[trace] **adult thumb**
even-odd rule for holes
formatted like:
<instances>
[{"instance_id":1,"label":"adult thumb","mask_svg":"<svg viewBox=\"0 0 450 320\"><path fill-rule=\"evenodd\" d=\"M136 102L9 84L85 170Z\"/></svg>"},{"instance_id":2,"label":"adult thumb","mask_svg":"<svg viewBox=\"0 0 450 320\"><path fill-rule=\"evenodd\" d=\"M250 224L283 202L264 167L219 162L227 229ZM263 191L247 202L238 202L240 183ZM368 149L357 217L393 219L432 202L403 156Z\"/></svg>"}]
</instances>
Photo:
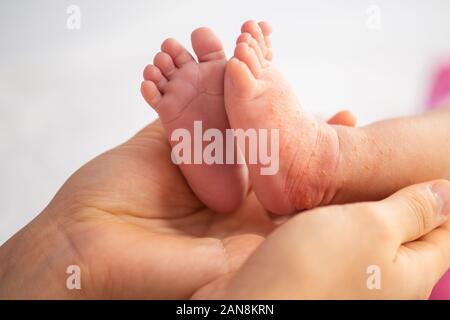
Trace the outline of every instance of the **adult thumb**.
<instances>
[{"instance_id":1,"label":"adult thumb","mask_svg":"<svg viewBox=\"0 0 450 320\"><path fill-rule=\"evenodd\" d=\"M450 182L446 180L437 180L429 182L414 185L401 190L384 200L378 203L381 207L379 211L385 220L387 227L391 229L393 236L398 239L399 245L408 242L413 241L428 233L446 221L450 212Z\"/></svg>"}]
</instances>

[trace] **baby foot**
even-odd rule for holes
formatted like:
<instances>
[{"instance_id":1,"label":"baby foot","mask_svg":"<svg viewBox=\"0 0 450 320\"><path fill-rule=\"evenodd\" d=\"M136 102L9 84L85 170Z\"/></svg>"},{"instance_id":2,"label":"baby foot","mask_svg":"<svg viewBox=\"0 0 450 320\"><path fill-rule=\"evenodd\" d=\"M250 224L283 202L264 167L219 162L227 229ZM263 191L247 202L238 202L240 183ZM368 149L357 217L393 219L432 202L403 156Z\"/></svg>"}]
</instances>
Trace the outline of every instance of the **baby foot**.
<instances>
[{"instance_id":1,"label":"baby foot","mask_svg":"<svg viewBox=\"0 0 450 320\"><path fill-rule=\"evenodd\" d=\"M233 129L258 129L279 129L279 171L273 175L260 175L262 163L248 164L253 188L259 199L265 208L275 213L286 214L299 210L306 209L331 202L337 190L333 178L339 158L339 141L337 133L333 127L316 119L302 109L292 90L271 62L272 54L270 39L271 28L266 22L247 21L242 27L242 33L238 39L233 58L228 62L225 77L225 104L229 120ZM247 159L248 150L244 150Z\"/></svg>"},{"instance_id":2,"label":"baby foot","mask_svg":"<svg viewBox=\"0 0 450 320\"><path fill-rule=\"evenodd\" d=\"M162 43L161 50L154 58L154 65L148 65L144 71L144 81L141 86L141 92L146 101L157 111L173 148L178 142L171 139L172 133L177 129L187 129L194 138L194 121L200 121L203 131L212 128L220 130L225 138L225 131L229 126L224 104L224 87L223 83L225 67L227 62L221 42L209 28L199 28L193 32L191 36L192 46L199 62L194 60L190 53L174 39L167 39ZM245 165L231 164L206 164L202 160L201 164L188 163L180 164L180 168L191 188L201 201L213 210L220 212L230 212L238 208L247 190L247 173ZM190 153L194 156L194 142ZM203 151L207 143L201 142Z\"/></svg>"}]
</instances>

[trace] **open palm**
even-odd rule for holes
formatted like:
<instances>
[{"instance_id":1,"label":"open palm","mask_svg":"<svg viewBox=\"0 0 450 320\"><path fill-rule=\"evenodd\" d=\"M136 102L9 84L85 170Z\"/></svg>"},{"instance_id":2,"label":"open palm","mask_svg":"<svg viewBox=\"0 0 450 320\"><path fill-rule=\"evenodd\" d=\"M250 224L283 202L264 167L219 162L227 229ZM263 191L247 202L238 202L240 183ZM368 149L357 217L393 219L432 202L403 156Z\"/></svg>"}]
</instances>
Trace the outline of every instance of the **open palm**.
<instances>
[{"instance_id":1,"label":"open palm","mask_svg":"<svg viewBox=\"0 0 450 320\"><path fill-rule=\"evenodd\" d=\"M170 160L170 147L159 123L155 122L144 129L127 142L99 156L78 170L66 183L49 206L49 213L68 239L74 255L72 260L80 265L83 275L83 292L86 297L127 298L188 298L200 291L207 294L208 289L226 282L274 227L274 224L251 192L238 212L224 215L213 212L204 206L192 192L179 170ZM58 213L57 207L72 208Z\"/></svg>"}]
</instances>

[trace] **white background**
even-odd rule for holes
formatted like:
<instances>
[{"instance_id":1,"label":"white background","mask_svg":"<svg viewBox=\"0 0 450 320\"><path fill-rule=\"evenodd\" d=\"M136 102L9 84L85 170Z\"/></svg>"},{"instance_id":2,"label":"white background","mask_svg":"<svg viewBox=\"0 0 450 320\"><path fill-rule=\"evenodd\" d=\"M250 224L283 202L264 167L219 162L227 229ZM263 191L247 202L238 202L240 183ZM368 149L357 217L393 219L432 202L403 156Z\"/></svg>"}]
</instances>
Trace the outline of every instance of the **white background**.
<instances>
[{"instance_id":1,"label":"white background","mask_svg":"<svg viewBox=\"0 0 450 320\"><path fill-rule=\"evenodd\" d=\"M40 212L71 173L97 154L122 142L156 117L140 96L139 88L143 66L151 61L165 37L175 37L189 47L190 32L198 26L210 26L218 33L230 55L242 22L248 19L267 19L274 27L275 62L292 83L306 109L320 115L329 115L341 108L352 109L359 117L361 123L420 111L426 96L433 69L439 61L450 55L450 1L397 1L366 0L290 1L273 0L269 1L113 1L109 0L31 1L1 0L0 8L0 245ZM73 3L81 8L81 29L73 31L66 29L67 7ZM377 5L381 11L381 30L374 30L367 27L369 5Z\"/></svg>"}]
</instances>

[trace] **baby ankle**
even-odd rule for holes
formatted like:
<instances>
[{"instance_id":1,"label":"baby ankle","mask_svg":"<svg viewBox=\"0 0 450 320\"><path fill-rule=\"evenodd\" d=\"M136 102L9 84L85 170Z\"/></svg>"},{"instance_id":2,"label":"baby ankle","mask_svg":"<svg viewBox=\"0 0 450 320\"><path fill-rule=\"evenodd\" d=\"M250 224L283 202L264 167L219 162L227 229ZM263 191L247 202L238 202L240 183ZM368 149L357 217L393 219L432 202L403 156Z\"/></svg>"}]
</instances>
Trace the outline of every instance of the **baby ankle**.
<instances>
[{"instance_id":1,"label":"baby ankle","mask_svg":"<svg viewBox=\"0 0 450 320\"><path fill-rule=\"evenodd\" d=\"M338 133L334 128L328 125L320 124L317 132L317 136L315 146L310 152L309 160L307 160L300 174L296 176L287 178L293 180L289 183L290 187L287 191L290 200L297 210L308 209L327 204L332 201L339 189L339 185L337 176L340 159L340 141Z\"/></svg>"}]
</instances>

